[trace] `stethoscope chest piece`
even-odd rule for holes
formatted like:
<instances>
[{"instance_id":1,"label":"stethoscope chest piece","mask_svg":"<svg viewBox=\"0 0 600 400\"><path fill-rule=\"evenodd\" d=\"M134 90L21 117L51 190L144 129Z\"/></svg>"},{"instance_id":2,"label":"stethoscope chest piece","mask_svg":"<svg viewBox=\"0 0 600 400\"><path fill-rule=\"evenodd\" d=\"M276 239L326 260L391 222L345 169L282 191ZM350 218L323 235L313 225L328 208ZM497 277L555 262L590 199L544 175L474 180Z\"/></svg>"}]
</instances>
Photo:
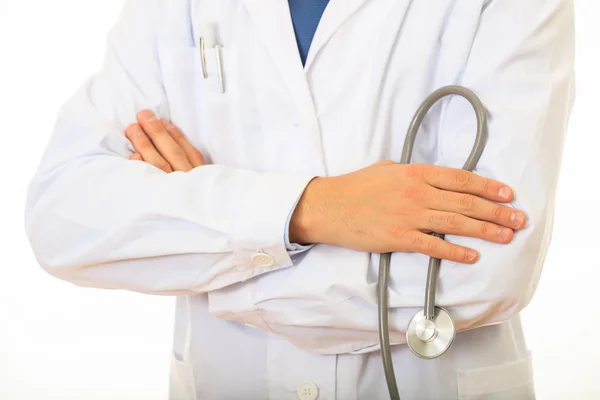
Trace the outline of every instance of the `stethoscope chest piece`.
<instances>
[{"instance_id":1,"label":"stethoscope chest piece","mask_svg":"<svg viewBox=\"0 0 600 400\"><path fill-rule=\"evenodd\" d=\"M410 322L406 335L407 344L413 353L419 357L425 359L431 359L439 357L447 351L451 346L455 336L455 325L453 320L449 313L444 309L440 307L435 307L433 319L427 319L423 310L417 313Z\"/></svg>"}]
</instances>

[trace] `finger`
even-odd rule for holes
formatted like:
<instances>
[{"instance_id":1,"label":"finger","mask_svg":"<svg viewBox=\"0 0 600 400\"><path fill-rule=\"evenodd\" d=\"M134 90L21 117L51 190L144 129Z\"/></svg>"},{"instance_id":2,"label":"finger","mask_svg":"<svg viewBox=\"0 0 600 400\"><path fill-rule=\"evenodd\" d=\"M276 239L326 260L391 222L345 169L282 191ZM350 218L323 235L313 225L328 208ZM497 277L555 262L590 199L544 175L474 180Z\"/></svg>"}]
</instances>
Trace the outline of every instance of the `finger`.
<instances>
[{"instance_id":1,"label":"finger","mask_svg":"<svg viewBox=\"0 0 600 400\"><path fill-rule=\"evenodd\" d=\"M173 172L171 165L164 159L156 149L151 141L144 132L141 126L137 123L133 123L126 128L125 134L132 144L136 152L140 154L143 160L157 168L158 168L168 173Z\"/></svg>"},{"instance_id":2,"label":"finger","mask_svg":"<svg viewBox=\"0 0 600 400\"><path fill-rule=\"evenodd\" d=\"M450 234L481 239L491 242L505 244L511 242L514 236L514 232L512 229L494 224L489 222L473 219L460 214L436 211L432 211L426 215L426 217L421 219L419 228L430 232L434 232L442 234Z\"/></svg>"},{"instance_id":3,"label":"finger","mask_svg":"<svg viewBox=\"0 0 600 400\"><path fill-rule=\"evenodd\" d=\"M137 153L132 154L129 158L130 160L143 161L141 154L136 152Z\"/></svg>"},{"instance_id":4,"label":"finger","mask_svg":"<svg viewBox=\"0 0 600 400\"><path fill-rule=\"evenodd\" d=\"M419 232L413 232L411 240L411 247L410 251L421 253L435 258L469 264L475 263L478 259L479 255L475 250L450 243L438 237Z\"/></svg>"},{"instance_id":5,"label":"finger","mask_svg":"<svg viewBox=\"0 0 600 400\"><path fill-rule=\"evenodd\" d=\"M204 158L200 151L195 148L188 140L184 135L182 131L169 121L167 120L161 120L165 128L169 134L175 141L184 151L188 159L191 163L193 167L197 167L205 165L206 163Z\"/></svg>"},{"instance_id":6,"label":"finger","mask_svg":"<svg viewBox=\"0 0 600 400\"><path fill-rule=\"evenodd\" d=\"M427 206L434 210L451 212L460 214L483 221L491 222L513 229L521 230L525 227L527 220L526 215L521 211L501 204L495 203L473 195L442 190L436 190L432 199Z\"/></svg>"},{"instance_id":7,"label":"finger","mask_svg":"<svg viewBox=\"0 0 600 400\"><path fill-rule=\"evenodd\" d=\"M500 182L482 177L472 172L460 169L435 166L431 165L424 165L422 169L425 182L439 189L471 194L486 198L490 200L501 202L508 202L512 201L514 194L512 189L506 185Z\"/></svg>"},{"instance_id":8,"label":"finger","mask_svg":"<svg viewBox=\"0 0 600 400\"><path fill-rule=\"evenodd\" d=\"M167 162L171 165L174 170L187 172L193 168L182 148L178 145L168 133L161 122L150 110L144 110L137 114L138 121L142 128L154 145L156 149Z\"/></svg>"}]
</instances>

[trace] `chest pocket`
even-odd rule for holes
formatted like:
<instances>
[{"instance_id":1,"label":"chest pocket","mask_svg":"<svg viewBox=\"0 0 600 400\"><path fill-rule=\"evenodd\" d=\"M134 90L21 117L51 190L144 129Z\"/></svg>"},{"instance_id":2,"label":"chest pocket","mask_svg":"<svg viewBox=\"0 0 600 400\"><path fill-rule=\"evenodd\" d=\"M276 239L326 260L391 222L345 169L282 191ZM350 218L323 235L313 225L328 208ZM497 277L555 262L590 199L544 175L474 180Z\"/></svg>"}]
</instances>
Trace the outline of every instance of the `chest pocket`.
<instances>
[{"instance_id":1,"label":"chest pocket","mask_svg":"<svg viewBox=\"0 0 600 400\"><path fill-rule=\"evenodd\" d=\"M236 145L239 141L234 136L236 132L236 121L240 121L235 114L234 100L236 96L236 65L229 59L234 50L226 46L221 48L221 62L225 93L222 93L217 65L217 52L211 48L205 50L205 61L207 78L204 77L200 47L192 45L179 45L179 47L162 47L159 52L163 83L169 106L171 119L184 133L195 147L205 155L207 162L235 166L238 159Z\"/></svg>"}]
</instances>

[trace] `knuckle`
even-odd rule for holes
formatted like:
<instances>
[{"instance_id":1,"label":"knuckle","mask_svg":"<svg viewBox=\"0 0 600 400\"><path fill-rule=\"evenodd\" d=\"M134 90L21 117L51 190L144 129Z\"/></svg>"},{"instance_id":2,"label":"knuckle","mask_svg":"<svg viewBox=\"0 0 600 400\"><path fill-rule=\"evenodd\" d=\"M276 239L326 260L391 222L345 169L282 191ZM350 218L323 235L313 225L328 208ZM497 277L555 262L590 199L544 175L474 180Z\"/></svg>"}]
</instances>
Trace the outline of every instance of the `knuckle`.
<instances>
[{"instance_id":1,"label":"knuckle","mask_svg":"<svg viewBox=\"0 0 600 400\"><path fill-rule=\"evenodd\" d=\"M178 141L184 139L184 136L182 132L178 129L174 127L169 127L171 128L167 128L168 132L174 139Z\"/></svg>"},{"instance_id":2,"label":"knuckle","mask_svg":"<svg viewBox=\"0 0 600 400\"><path fill-rule=\"evenodd\" d=\"M456 184L460 187L465 187L469 186L472 180L472 175L470 172L463 170L456 170L452 172L453 176L453 179Z\"/></svg>"},{"instance_id":3,"label":"knuckle","mask_svg":"<svg viewBox=\"0 0 600 400\"><path fill-rule=\"evenodd\" d=\"M426 240L424 245L427 252L431 253L435 253L439 248L439 242L431 237L430 237Z\"/></svg>"},{"instance_id":4,"label":"knuckle","mask_svg":"<svg viewBox=\"0 0 600 400\"><path fill-rule=\"evenodd\" d=\"M491 212L492 214L495 218L499 218L502 215L503 211L503 207L499 205L494 205Z\"/></svg>"},{"instance_id":5,"label":"knuckle","mask_svg":"<svg viewBox=\"0 0 600 400\"><path fill-rule=\"evenodd\" d=\"M172 136L173 138L178 140L184 137L183 133L177 128L169 122L168 123L164 123L164 128L168 134Z\"/></svg>"},{"instance_id":6,"label":"knuckle","mask_svg":"<svg viewBox=\"0 0 600 400\"><path fill-rule=\"evenodd\" d=\"M487 237L491 230L491 226L489 223L485 222L481 222L479 225L479 232L481 235L482 236Z\"/></svg>"},{"instance_id":7,"label":"knuckle","mask_svg":"<svg viewBox=\"0 0 600 400\"><path fill-rule=\"evenodd\" d=\"M170 164L166 162L162 163L160 163L158 167L160 169L164 172L169 173L173 172L173 170Z\"/></svg>"},{"instance_id":8,"label":"knuckle","mask_svg":"<svg viewBox=\"0 0 600 400\"><path fill-rule=\"evenodd\" d=\"M445 253L448 260L457 260L461 258L460 253L462 251L458 247L454 245L450 245Z\"/></svg>"},{"instance_id":9,"label":"knuckle","mask_svg":"<svg viewBox=\"0 0 600 400\"><path fill-rule=\"evenodd\" d=\"M422 164L420 165L421 169L421 175L420 175L424 180L429 181L438 180L440 176L441 167L429 164Z\"/></svg>"},{"instance_id":10,"label":"knuckle","mask_svg":"<svg viewBox=\"0 0 600 400\"><path fill-rule=\"evenodd\" d=\"M151 141L144 135L141 135L137 138L136 143L140 151L143 152L151 149L154 147Z\"/></svg>"},{"instance_id":11,"label":"knuckle","mask_svg":"<svg viewBox=\"0 0 600 400\"><path fill-rule=\"evenodd\" d=\"M440 202L444 204L445 206L452 205L457 202L456 197L455 199L454 194L447 191L441 190L437 190L435 194L436 199Z\"/></svg>"},{"instance_id":12,"label":"knuckle","mask_svg":"<svg viewBox=\"0 0 600 400\"><path fill-rule=\"evenodd\" d=\"M462 225L462 221L459 215L452 214L445 217L445 221L446 225L450 227L452 229L457 229L461 227Z\"/></svg>"},{"instance_id":13,"label":"knuckle","mask_svg":"<svg viewBox=\"0 0 600 400\"><path fill-rule=\"evenodd\" d=\"M420 235L415 235L411 240L411 244L413 248L419 250L425 248L425 242L422 236Z\"/></svg>"},{"instance_id":14,"label":"knuckle","mask_svg":"<svg viewBox=\"0 0 600 400\"><path fill-rule=\"evenodd\" d=\"M394 241L401 240L407 233L408 232L406 228L402 226L397 224L393 224L390 229L389 234L389 238Z\"/></svg>"},{"instance_id":15,"label":"knuckle","mask_svg":"<svg viewBox=\"0 0 600 400\"><path fill-rule=\"evenodd\" d=\"M412 199L422 199L426 196L422 188L417 185L409 185L409 186L403 189L402 197Z\"/></svg>"},{"instance_id":16,"label":"knuckle","mask_svg":"<svg viewBox=\"0 0 600 400\"><path fill-rule=\"evenodd\" d=\"M407 164L409 165L405 165L405 170L406 176L413 178L421 177L425 174L424 170L426 169L423 165L419 164Z\"/></svg>"},{"instance_id":17,"label":"knuckle","mask_svg":"<svg viewBox=\"0 0 600 400\"><path fill-rule=\"evenodd\" d=\"M144 131L148 137L153 138L151 139L155 140L161 136L164 132L163 130L154 125L154 122L149 122L150 125Z\"/></svg>"},{"instance_id":18,"label":"knuckle","mask_svg":"<svg viewBox=\"0 0 600 400\"><path fill-rule=\"evenodd\" d=\"M183 149L179 147L175 147L173 151L173 156L179 161L185 161L187 160L187 156Z\"/></svg>"},{"instance_id":19,"label":"knuckle","mask_svg":"<svg viewBox=\"0 0 600 400\"><path fill-rule=\"evenodd\" d=\"M476 198L474 196L466 194L460 195L459 202L459 203L462 209L465 210L470 211L474 209L475 207L476 202Z\"/></svg>"},{"instance_id":20,"label":"knuckle","mask_svg":"<svg viewBox=\"0 0 600 400\"><path fill-rule=\"evenodd\" d=\"M444 223L443 222L444 217L439 215L440 214L433 214L428 217L428 221L431 226L440 226Z\"/></svg>"},{"instance_id":21,"label":"knuckle","mask_svg":"<svg viewBox=\"0 0 600 400\"><path fill-rule=\"evenodd\" d=\"M491 180L487 179L483 179L483 185L482 189L484 193L488 194L492 192L493 188L493 186Z\"/></svg>"}]
</instances>

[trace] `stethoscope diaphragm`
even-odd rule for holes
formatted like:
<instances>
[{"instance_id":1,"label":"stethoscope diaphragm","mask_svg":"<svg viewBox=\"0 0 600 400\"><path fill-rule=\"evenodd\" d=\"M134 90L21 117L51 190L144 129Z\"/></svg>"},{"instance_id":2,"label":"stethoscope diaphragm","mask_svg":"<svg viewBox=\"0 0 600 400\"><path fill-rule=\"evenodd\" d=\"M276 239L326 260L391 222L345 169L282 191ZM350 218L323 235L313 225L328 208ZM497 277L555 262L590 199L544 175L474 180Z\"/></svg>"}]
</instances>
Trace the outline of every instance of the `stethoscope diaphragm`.
<instances>
[{"instance_id":1,"label":"stethoscope diaphragm","mask_svg":"<svg viewBox=\"0 0 600 400\"><path fill-rule=\"evenodd\" d=\"M419 311L412 319L409 324L406 334L407 343L412 352L419 357L425 359L431 359L439 357L447 351L453 343L456 331L454 321L448 312L444 309L440 307L435 307L433 319L427 319L423 310Z\"/></svg>"}]
</instances>

